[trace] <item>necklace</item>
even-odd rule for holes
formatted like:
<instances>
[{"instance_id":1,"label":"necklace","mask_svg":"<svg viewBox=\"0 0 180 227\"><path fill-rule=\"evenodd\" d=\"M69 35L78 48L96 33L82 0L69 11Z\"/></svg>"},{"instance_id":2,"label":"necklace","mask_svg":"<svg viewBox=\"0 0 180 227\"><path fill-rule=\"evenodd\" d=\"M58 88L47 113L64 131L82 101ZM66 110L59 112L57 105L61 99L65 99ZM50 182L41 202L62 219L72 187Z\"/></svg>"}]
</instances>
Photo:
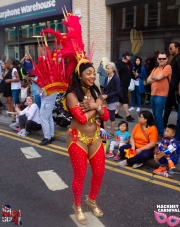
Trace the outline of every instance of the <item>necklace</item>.
<instances>
[{"instance_id":1,"label":"necklace","mask_svg":"<svg viewBox=\"0 0 180 227\"><path fill-rule=\"evenodd\" d=\"M89 88L84 86L81 86L83 90L85 93L84 99L85 98L86 99L90 99L91 97L91 93Z\"/></svg>"}]
</instances>

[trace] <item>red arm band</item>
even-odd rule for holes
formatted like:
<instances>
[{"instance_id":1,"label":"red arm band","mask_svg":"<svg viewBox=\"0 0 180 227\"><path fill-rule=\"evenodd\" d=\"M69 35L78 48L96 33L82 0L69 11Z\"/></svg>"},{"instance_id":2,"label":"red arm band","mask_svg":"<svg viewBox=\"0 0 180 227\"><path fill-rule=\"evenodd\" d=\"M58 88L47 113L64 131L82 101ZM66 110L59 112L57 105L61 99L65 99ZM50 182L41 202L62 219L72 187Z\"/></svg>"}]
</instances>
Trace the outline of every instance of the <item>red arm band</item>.
<instances>
[{"instance_id":1,"label":"red arm band","mask_svg":"<svg viewBox=\"0 0 180 227\"><path fill-rule=\"evenodd\" d=\"M106 121L110 120L109 119L109 112L105 106L102 107L104 111L104 114L98 117L102 118L101 119L101 120Z\"/></svg>"},{"instance_id":2,"label":"red arm band","mask_svg":"<svg viewBox=\"0 0 180 227\"><path fill-rule=\"evenodd\" d=\"M78 106L74 106L76 107L69 108L70 112L72 113L73 117L77 119L77 121L81 124L86 124L84 123L88 122L88 118L86 114L84 113L83 113L82 109Z\"/></svg>"}]
</instances>

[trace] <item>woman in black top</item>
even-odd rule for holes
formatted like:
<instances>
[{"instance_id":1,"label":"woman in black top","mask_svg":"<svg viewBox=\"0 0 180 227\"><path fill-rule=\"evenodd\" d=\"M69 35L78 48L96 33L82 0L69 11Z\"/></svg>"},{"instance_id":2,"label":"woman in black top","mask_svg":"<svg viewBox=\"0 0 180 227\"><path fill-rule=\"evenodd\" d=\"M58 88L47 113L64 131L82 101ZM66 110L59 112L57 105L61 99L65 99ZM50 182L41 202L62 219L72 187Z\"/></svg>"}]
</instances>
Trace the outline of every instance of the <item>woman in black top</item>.
<instances>
[{"instance_id":1,"label":"woman in black top","mask_svg":"<svg viewBox=\"0 0 180 227\"><path fill-rule=\"evenodd\" d=\"M12 100L11 87L11 83L5 83L5 80L8 79L12 79L11 70L8 70L6 67L5 63L3 61L2 66L2 79L3 77L2 83L2 87L3 95L5 99L7 107L7 110L10 112L14 111L13 110Z\"/></svg>"}]
</instances>

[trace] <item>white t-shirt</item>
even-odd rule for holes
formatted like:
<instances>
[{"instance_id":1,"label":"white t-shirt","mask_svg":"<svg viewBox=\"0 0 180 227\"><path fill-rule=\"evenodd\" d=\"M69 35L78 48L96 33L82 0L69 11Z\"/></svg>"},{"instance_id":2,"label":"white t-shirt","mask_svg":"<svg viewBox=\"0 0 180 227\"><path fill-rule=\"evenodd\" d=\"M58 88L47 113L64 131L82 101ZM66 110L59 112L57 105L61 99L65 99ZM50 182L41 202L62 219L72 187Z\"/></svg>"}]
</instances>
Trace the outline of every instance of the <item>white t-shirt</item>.
<instances>
[{"instance_id":1,"label":"white t-shirt","mask_svg":"<svg viewBox=\"0 0 180 227\"><path fill-rule=\"evenodd\" d=\"M38 107L37 104L33 103L30 107L31 108L27 107L23 110L21 112L20 110L20 115L26 115L27 119L27 120L31 120L39 124L40 124L40 112Z\"/></svg>"},{"instance_id":2,"label":"white t-shirt","mask_svg":"<svg viewBox=\"0 0 180 227\"><path fill-rule=\"evenodd\" d=\"M135 86L139 86L139 80L134 80L134 84Z\"/></svg>"},{"instance_id":3,"label":"white t-shirt","mask_svg":"<svg viewBox=\"0 0 180 227\"><path fill-rule=\"evenodd\" d=\"M19 82L11 82L11 90L20 89L21 89L21 81L17 81ZM14 73L18 71L16 70L18 69L14 68L12 70L11 76L12 74L12 79L16 79L15 74Z\"/></svg>"}]
</instances>

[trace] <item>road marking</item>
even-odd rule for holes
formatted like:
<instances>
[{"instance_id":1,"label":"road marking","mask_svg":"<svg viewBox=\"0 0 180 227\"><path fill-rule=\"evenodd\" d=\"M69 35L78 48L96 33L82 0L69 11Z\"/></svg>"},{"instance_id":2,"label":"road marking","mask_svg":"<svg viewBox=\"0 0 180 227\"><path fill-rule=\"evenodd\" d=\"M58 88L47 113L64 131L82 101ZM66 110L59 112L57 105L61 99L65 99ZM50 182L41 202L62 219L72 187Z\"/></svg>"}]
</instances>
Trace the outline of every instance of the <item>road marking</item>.
<instances>
[{"instance_id":1,"label":"road marking","mask_svg":"<svg viewBox=\"0 0 180 227\"><path fill-rule=\"evenodd\" d=\"M24 154L27 159L38 158L43 156L39 155L39 153L32 147L23 147L25 148L21 148L21 150Z\"/></svg>"},{"instance_id":2,"label":"road marking","mask_svg":"<svg viewBox=\"0 0 180 227\"><path fill-rule=\"evenodd\" d=\"M59 146L59 145L52 144L48 144L48 147L51 147L59 149L66 151L67 151L67 148ZM19 138L19 135L15 134L15 133L0 129L0 132L4 132L14 136L18 138ZM24 140L27 140L39 143L42 141L33 138L27 137L25 137ZM23 139L22 136L21 138ZM42 147L41 145L40 147Z\"/></svg>"},{"instance_id":3,"label":"road marking","mask_svg":"<svg viewBox=\"0 0 180 227\"><path fill-rule=\"evenodd\" d=\"M167 178L161 177L163 176L153 175L153 173L150 173L143 170L138 169L134 169L130 167L125 167L127 166L123 167L125 169L129 171L135 172L138 173L145 175L146 175L152 178L152 177L155 178L162 180L163 180L173 183L179 183L179 181L174 179ZM106 163L108 163L117 167L118 167L118 163L117 162L113 162L108 160L106 160Z\"/></svg>"},{"instance_id":4,"label":"road marking","mask_svg":"<svg viewBox=\"0 0 180 227\"><path fill-rule=\"evenodd\" d=\"M67 186L64 181L56 174L58 173L52 172L55 170L50 170L46 171L42 171L38 172L39 175L45 183L50 190L54 191L58 190L62 190L66 188L68 188L68 184Z\"/></svg>"},{"instance_id":5,"label":"road marking","mask_svg":"<svg viewBox=\"0 0 180 227\"><path fill-rule=\"evenodd\" d=\"M87 220L87 225L83 225L83 226L92 227L105 227L100 221L99 219L92 214L92 212L85 212L84 214ZM82 225L78 222L76 217L75 214L74 214L70 215L70 216L75 223L78 227L82 227Z\"/></svg>"},{"instance_id":6,"label":"road marking","mask_svg":"<svg viewBox=\"0 0 180 227\"><path fill-rule=\"evenodd\" d=\"M122 173L120 174L128 175L135 178L156 184L164 187L172 189L178 191L180 191L180 187L178 187L171 185L166 184L162 182L159 182L153 179L152 181L150 178L148 178L135 174L134 174L131 172L127 172L128 167L127 169L125 169L126 171L123 171L116 168L114 168L110 166L106 166L106 169L108 169L112 171ZM3 133L0 133L0 136L2 136L16 140L24 143L29 144L32 146L38 147L42 149L46 150L59 154L66 156L69 156L66 152L60 151L55 150L49 147L49 145L47 146L43 146L43 147L35 143L30 142L26 140L24 140L18 137L19 138L17 138L13 136L7 135ZM161 177L161 180L164 181L170 180L171 179ZM179 184L179 181L177 181L173 180L176 181L174 182ZM157 177L156 175L153 177ZM113 164L116 165L116 163ZM149 175L148 172L147 175ZM142 174L144 174L143 172Z\"/></svg>"},{"instance_id":7,"label":"road marking","mask_svg":"<svg viewBox=\"0 0 180 227\"><path fill-rule=\"evenodd\" d=\"M136 174L122 170L112 167L106 165L105 168L115 172L123 173L122 174L130 176L144 181L158 185L163 186L167 188L174 189L172 190L180 191L180 187L178 186L170 185L159 181L153 180L150 179Z\"/></svg>"}]
</instances>

